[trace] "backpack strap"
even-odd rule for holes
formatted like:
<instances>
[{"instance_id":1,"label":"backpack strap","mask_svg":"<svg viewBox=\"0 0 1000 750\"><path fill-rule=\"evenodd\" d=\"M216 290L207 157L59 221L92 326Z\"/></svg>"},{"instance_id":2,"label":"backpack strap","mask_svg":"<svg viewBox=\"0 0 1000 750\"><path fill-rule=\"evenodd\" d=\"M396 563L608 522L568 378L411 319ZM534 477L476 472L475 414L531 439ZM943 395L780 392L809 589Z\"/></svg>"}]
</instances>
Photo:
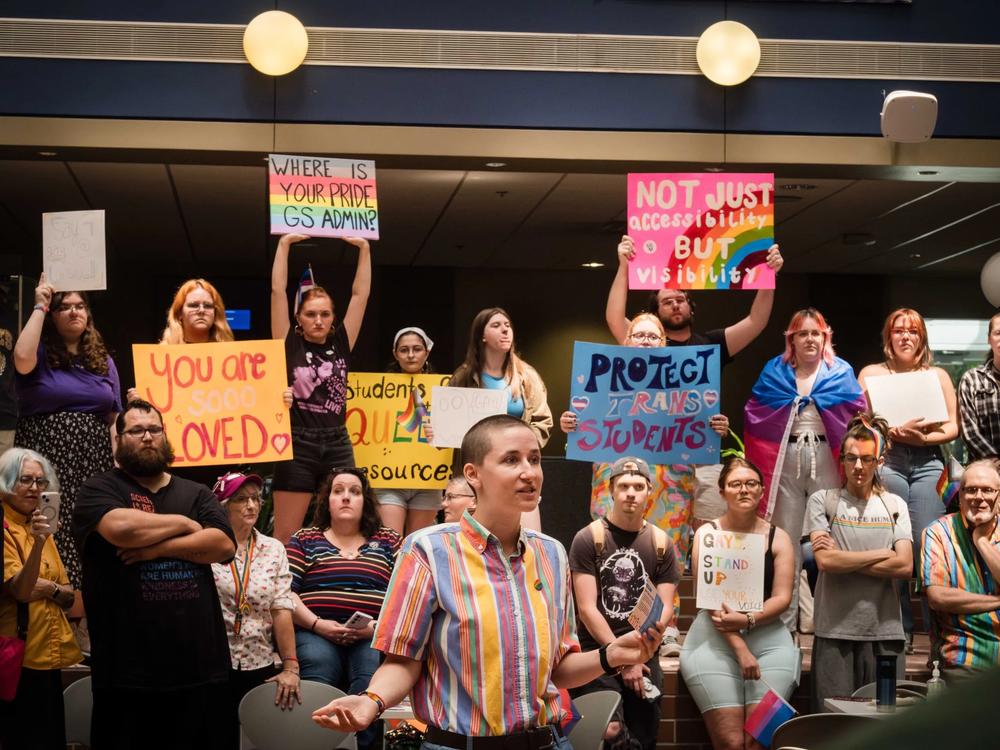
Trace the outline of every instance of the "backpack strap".
<instances>
[{"instance_id":1,"label":"backpack strap","mask_svg":"<svg viewBox=\"0 0 1000 750\"><path fill-rule=\"evenodd\" d=\"M605 542L605 528L602 519L596 519L589 524L590 530L594 545L595 551L598 558L603 557Z\"/></svg>"},{"instance_id":2,"label":"backpack strap","mask_svg":"<svg viewBox=\"0 0 1000 750\"><path fill-rule=\"evenodd\" d=\"M669 540L665 531L658 526L652 524L648 524L651 529L656 550L657 563L661 563L665 557Z\"/></svg>"}]
</instances>

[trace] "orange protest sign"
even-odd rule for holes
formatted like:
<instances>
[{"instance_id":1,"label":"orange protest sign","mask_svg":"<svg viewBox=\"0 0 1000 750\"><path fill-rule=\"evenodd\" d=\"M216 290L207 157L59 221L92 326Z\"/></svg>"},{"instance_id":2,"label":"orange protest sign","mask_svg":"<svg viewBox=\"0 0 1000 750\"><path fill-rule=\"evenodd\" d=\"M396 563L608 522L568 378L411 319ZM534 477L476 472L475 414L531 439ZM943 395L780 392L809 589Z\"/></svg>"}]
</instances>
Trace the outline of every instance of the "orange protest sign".
<instances>
[{"instance_id":1,"label":"orange protest sign","mask_svg":"<svg viewBox=\"0 0 1000 750\"><path fill-rule=\"evenodd\" d=\"M217 343L173 345L133 345L136 389L141 397L156 406L163 414L166 431L176 454L174 466L195 466L287 460L293 458L288 413L281 395L288 385L283 342L278 339Z\"/></svg>"}]
</instances>

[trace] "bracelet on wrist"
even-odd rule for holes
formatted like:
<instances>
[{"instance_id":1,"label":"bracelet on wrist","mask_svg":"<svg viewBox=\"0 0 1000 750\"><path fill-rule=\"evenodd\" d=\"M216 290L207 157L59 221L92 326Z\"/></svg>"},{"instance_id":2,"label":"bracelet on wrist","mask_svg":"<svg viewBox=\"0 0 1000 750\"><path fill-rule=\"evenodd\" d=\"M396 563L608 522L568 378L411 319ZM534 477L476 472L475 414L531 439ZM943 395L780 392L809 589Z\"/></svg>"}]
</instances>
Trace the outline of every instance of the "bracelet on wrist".
<instances>
[{"instance_id":1,"label":"bracelet on wrist","mask_svg":"<svg viewBox=\"0 0 1000 750\"><path fill-rule=\"evenodd\" d=\"M314 633L316 625L317 625L321 618L317 615L316 618L313 622L309 629L310 631Z\"/></svg>"},{"instance_id":2,"label":"bracelet on wrist","mask_svg":"<svg viewBox=\"0 0 1000 750\"><path fill-rule=\"evenodd\" d=\"M383 714L386 709L386 705L383 699L375 692L368 690L358 692L358 695L364 696L369 698L376 703L377 711L375 719L377 719Z\"/></svg>"},{"instance_id":3,"label":"bracelet on wrist","mask_svg":"<svg viewBox=\"0 0 1000 750\"><path fill-rule=\"evenodd\" d=\"M607 651L610 644L605 644L598 649L598 653L601 667L606 675L615 675L619 673L620 669L612 666L609 661L607 655Z\"/></svg>"},{"instance_id":4,"label":"bracelet on wrist","mask_svg":"<svg viewBox=\"0 0 1000 750\"><path fill-rule=\"evenodd\" d=\"M295 657L292 656L282 657L282 662L291 661L298 663L299 660Z\"/></svg>"},{"instance_id":5,"label":"bracelet on wrist","mask_svg":"<svg viewBox=\"0 0 1000 750\"><path fill-rule=\"evenodd\" d=\"M41 310L42 312L47 314L49 310L48 306L42 303L36 303L33 307L33 311L37 310Z\"/></svg>"},{"instance_id":6,"label":"bracelet on wrist","mask_svg":"<svg viewBox=\"0 0 1000 750\"><path fill-rule=\"evenodd\" d=\"M754 613L749 611L745 613L747 618L747 628L746 628L748 632L754 629L756 625L756 619Z\"/></svg>"}]
</instances>

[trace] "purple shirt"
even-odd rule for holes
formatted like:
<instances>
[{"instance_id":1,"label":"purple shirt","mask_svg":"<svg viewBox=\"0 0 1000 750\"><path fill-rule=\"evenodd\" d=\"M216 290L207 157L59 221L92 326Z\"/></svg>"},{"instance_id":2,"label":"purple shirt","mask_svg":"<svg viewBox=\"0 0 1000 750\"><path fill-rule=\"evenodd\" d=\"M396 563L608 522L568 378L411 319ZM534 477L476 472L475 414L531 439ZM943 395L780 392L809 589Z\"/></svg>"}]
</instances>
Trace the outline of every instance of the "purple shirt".
<instances>
[{"instance_id":1,"label":"purple shirt","mask_svg":"<svg viewBox=\"0 0 1000 750\"><path fill-rule=\"evenodd\" d=\"M39 344L36 368L26 376L16 372L15 381L19 407L19 413L21 417L64 412L77 412L104 415L121 412L120 383L116 367L112 359L108 357L108 375L99 375L88 371L81 366L55 369L50 368L46 362L44 344Z\"/></svg>"}]
</instances>

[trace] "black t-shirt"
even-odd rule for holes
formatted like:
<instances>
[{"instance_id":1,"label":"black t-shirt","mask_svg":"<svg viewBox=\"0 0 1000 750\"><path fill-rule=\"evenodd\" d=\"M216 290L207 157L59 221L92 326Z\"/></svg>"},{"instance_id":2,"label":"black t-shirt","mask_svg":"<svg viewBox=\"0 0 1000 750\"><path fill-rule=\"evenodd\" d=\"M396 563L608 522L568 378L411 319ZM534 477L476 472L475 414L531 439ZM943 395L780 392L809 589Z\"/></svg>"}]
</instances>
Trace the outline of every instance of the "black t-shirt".
<instances>
[{"instance_id":1,"label":"black t-shirt","mask_svg":"<svg viewBox=\"0 0 1000 750\"><path fill-rule=\"evenodd\" d=\"M350 346L345 328L341 323L330 335L324 344L313 344L291 329L285 339L286 363L289 381L293 389L293 405L291 409L291 423L293 427L316 428L333 428L345 424L347 392L347 379L350 363Z\"/></svg>"},{"instance_id":2,"label":"black t-shirt","mask_svg":"<svg viewBox=\"0 0 1000 750\"><path fill-rule=\"evenodd\" d=\"M715 329L707 331L703 334L693 331L688 339L682 342L667 338L667 346L689 346L718 345L720 348L720 366L726 366L732 361L732 357L729 352L725 334L725 329Z\"/></svg>"},{"instance_id":3,"label":"black t-shirt","mask_svg":"<svg viewBox=\"0 0 1000 750\"><path fill-rule=\"evenodd\" d=\"M74 532L82 553L84 598L92 647L92 674L95 687L169 690L227 681L231 662L225 628L211 566L166 557L126 566L119 558L115 547L97 532L98 523L111 509L130 508L154 513L183 515L198 521L203 527L220 529L236 542L222 506L206 487L174 476L159 492L151 493L118 468L89 478L79 490L73 516Z\"/></svg>"}]
</instances>

